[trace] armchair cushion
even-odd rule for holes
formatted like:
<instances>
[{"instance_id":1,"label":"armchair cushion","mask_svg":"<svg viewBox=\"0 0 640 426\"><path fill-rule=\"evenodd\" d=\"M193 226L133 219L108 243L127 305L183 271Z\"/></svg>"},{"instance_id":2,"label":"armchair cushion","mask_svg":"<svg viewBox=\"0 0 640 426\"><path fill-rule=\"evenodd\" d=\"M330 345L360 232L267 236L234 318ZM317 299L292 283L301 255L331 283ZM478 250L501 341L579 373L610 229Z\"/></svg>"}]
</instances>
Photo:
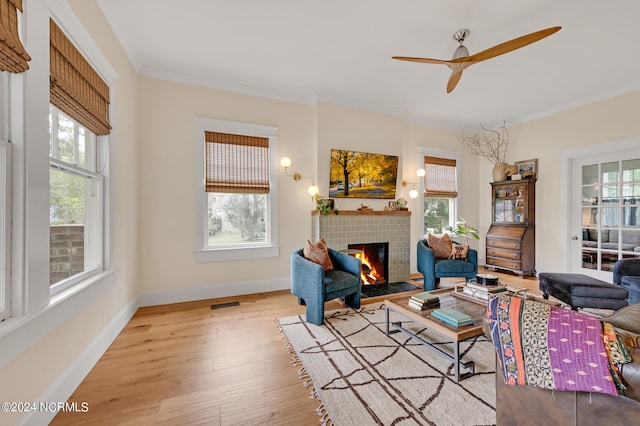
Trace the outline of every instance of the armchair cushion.
<instances>
[{"instance_id":1,"label":"armchair cushion","mask_svg":"<svg viewBox=\"0 0 640 426\"><path fill-rule=\"evenodd\" d=\"M468 245L453 244L451 254L449 258L455 260L467 260L467 258L469 247Z\"/></svg>"},{"instance_id":2,"label":"armchair cushion","mask_svg":"<svg viewBox=\"0 0 640 426\"><path fill-rule=\"evenodd\" d=\"M434 253L436 259L444 259L449 258L452 253L452 243L450 238L448 234L445 234L440 238L432 234L428 234L428 246Z\"/></svg>"},{"instance_id":3,"label":"armchair cushion","mask_svg":"<svg viewBox=\"0 0 640 426\"><path fill-rule=\"evenodd\" d=\"M328 248L324 239L321 239L313 245L308 239L305 246L303 250L304 257L308 260L312 261L322 266L324 271L333 271L334 267L328 252Z\"/></svg>"}]
</instances>

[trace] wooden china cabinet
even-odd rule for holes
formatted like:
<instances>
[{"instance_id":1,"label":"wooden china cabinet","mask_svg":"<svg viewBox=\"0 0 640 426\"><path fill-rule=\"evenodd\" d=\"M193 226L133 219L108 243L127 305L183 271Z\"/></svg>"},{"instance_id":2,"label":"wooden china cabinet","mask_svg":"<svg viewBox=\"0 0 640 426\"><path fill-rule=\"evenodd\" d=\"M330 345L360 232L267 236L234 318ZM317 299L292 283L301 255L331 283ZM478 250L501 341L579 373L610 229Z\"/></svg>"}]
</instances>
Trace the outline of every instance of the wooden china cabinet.
<instances>
[{"instance_id":1,"label":"wooden china cabinet","mask_svg":"<svg viewBox=\"0 0 640 426\"><path fill-rule=\"evenodd\" d=\"M522 275L536 276L535 263L535 187L536 179L521 179L523 180L496 182L491 183L492 189L492 223L486 235L486 268L507 270Z\"/></svg>"}]
</instances>

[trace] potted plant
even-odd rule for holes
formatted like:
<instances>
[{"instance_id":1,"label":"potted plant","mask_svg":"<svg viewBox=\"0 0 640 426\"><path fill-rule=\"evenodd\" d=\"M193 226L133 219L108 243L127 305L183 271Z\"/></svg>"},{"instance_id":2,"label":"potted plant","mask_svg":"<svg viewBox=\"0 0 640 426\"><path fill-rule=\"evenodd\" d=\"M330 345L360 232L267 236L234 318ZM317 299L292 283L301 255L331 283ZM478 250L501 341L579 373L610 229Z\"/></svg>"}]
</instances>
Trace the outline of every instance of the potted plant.
<instances>
[{"instance_id":1,"label":"potted plant","mask_svg":"<svg viewBox=\"0 0 640 426\"><path fill-rule=\"evenodd\" d=\"M323 215L328 215L332 210L335 214L339 214L338 210L334 208L334 204L333 199L328 199L322 198L319 194L315 194L314 198L316 203L316 210L320 212Z\"/></svg>"},{"instance_id":2,"label":"potted plant","mask_svg":"<svg viewBox=\"0 0 640 426\"><path fill-rule=\"evenodd\" d=\"M470 245L470 239L473 238L479 240L478 230L474 227L468 226L466 220L460 216L458 221L455 227L449 227L448 229L452 235L456 235L460 237L464 240L465 245Z\"/></svg>"}]
</instances>

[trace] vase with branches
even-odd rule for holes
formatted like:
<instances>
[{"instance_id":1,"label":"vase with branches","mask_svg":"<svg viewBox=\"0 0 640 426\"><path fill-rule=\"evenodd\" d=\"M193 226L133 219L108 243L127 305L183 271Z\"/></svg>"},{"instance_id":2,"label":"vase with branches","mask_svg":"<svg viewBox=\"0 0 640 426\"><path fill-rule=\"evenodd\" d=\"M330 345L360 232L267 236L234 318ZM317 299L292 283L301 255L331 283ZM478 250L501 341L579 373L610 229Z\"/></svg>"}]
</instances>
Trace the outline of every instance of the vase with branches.
<instances>
[{"instance_id":1,"label":"vase with branches","mask_svg":"<svg viewBox=\"0 0 640 426\"><path fill-rule=\"evenodd\" d=\"M509 135L506 126L503 121L503 125L496 130L487 128L481 124L483 132L470 135L463 136L463 141L473 154L483 158L490 162L494 167L494 181L506 180L506 170L507 166L505 162L507 149L509 144Z\"/></svg>"}]
</instances>

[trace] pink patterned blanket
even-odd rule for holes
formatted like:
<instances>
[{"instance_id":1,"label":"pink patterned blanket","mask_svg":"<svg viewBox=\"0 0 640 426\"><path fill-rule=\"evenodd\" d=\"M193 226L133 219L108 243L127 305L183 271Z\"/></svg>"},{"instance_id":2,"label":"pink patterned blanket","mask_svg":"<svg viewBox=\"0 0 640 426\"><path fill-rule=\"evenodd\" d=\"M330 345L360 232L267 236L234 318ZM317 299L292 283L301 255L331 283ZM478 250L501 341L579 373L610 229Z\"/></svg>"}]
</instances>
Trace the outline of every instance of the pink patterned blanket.
<instances>
[{"instance_id":1,"label":"pink patterned blanket","mask_svg":"<svg viewBox=\"0 0 640 426\"><path fill-rule=\"evenodd\" d=\"M610 344L603 337L603 323L594 317L542 303L509 296L502 295L491 299L487 309L487 317L505 382L514 385L529 385L554 390L594 392L617 395L617 387L621 385L614 363L610 359ZM616 347L616 353L621 348Z\"/></svg>"}]
</instances>

